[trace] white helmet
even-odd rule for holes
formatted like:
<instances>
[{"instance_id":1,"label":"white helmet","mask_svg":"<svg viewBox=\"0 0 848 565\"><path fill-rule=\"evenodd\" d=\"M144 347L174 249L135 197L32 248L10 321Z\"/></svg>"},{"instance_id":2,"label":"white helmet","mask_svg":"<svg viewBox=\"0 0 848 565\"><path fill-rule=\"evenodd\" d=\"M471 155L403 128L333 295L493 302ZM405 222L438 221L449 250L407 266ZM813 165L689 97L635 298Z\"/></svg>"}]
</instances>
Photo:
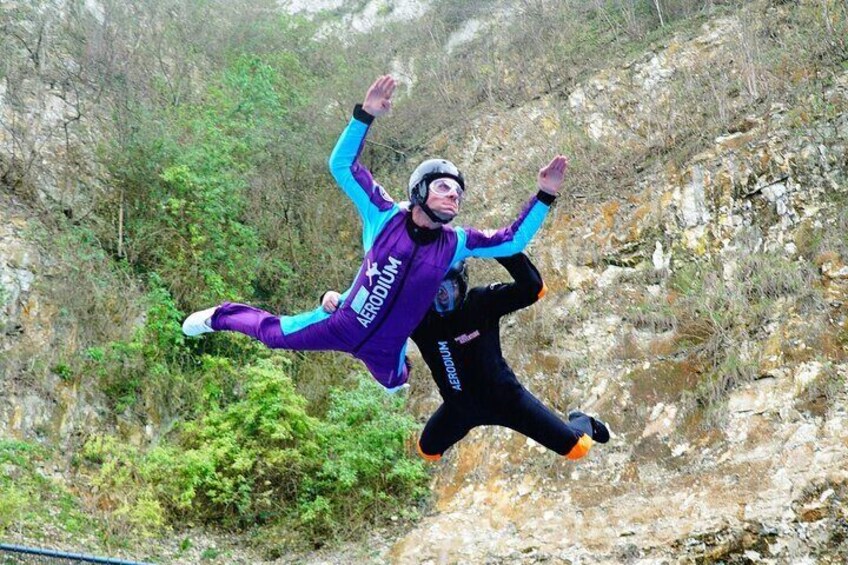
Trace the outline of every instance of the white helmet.
<instances>
[{"instance_id":1,"label":"white helmet","mask_svg":"<svg viewBox=\"0 0 848 565\"><path fill-rule=\"evenodd\" d=\"M438 178L450 178L456 180L464 192L465 188L463 175L453 163L444 159L430 159L419 164L410 176L408 187L408 193L410 202L414 205L425 205L428 197L430 182Z\"/></svg>"}]
</instances>

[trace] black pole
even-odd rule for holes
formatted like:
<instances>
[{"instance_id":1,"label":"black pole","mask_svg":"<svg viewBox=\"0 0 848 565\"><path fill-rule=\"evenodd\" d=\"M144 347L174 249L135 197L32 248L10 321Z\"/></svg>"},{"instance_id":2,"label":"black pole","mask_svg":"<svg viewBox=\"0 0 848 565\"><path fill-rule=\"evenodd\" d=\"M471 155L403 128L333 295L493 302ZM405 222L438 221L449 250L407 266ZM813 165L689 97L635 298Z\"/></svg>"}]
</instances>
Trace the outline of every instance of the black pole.
<instances>
[{"instance_id":1,"label":"black pole","mask_svg":"<svg viewBox=\"0 0 848 565\"><path fill-rule=\"evenodd\" d=\"M100 557L74 553L70 553L46 549L43 549L0 543L0 552L4 551L15 553L20 553L41 556L59 558L74 561L111 565L151 565L153 564L147 563Z\"/></svg>"}]
</instances>

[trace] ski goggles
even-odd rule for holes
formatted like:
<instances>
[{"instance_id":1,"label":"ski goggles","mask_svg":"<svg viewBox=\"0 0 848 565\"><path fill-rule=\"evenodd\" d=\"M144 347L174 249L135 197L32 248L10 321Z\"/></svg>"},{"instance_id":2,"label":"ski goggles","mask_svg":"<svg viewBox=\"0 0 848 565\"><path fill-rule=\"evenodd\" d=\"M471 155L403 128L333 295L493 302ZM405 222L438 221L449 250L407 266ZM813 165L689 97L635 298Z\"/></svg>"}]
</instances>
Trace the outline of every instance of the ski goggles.
<instances>
[{"instance_id":1,"label":"ski goggles","mask_svg":"<svg viewBox=\"0 0 848 565\"><path fill-rule=\"evenodd\" d=\"M443 178L438 178L430 182L429 189L434 193L440 196L448 195L451 191L455 191L459 198L463 198L464 191L459 182L454 179L447 177L441 177Z\"/></svg>"}]
</instances>

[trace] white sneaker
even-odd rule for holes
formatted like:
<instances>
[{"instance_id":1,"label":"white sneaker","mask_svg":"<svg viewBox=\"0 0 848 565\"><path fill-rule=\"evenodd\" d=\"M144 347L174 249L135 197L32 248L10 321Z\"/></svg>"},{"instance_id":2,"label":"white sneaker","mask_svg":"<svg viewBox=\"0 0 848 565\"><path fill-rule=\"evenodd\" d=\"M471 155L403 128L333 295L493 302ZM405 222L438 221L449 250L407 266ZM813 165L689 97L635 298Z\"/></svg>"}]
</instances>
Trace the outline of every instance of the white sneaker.
<instances>
[{"instance_id":1,"label":"white sneaker","mask_svg":"<svg viewBox=\"0 0 848 565\"><path fill-rule=\"evenodd\" d=\"M189 315L183 323L182 328L183 333L188 336L196 336L214 331L211 326L211 318L217 307L213 307L208 309L202 310Z\"/></svg>"},{"instance_id":2,"label":"white sneaker","mask_svg":"<svg viewBox=\"0 0 848 565\"><path fill-rule=\"evenodd\" d=\"M385 392L392 395L401 393L406 394L410 387L409 383L404 383L404 384L391 388L385 388Z\"/></svg>"}]
</instances>

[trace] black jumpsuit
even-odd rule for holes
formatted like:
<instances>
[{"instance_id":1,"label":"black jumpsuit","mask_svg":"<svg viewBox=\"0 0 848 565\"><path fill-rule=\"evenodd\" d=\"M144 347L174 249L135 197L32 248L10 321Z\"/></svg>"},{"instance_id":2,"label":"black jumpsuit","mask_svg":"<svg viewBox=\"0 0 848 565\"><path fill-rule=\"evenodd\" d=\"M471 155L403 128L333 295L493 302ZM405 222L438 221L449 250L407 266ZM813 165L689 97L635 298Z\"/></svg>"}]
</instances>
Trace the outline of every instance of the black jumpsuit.
<instances>
[{"instance_id":1,"label":"black jumpsuit","mask_svg":"<svg viewBox=\"0 0 848 565\"><path fill-rule=\"evenodd\" d=\"M472 288L459 308L443 316L431 309L414 331L412 336L432 374L444 402L428 420L418 444L421 454L427 459L437 459L476 426L487 425L505 426L525 435L561 455L566 455L584 434L562 420L522 386L502 355L500 340L499 323L502 316L533 304L541 297L545 289L539 272L524 254L497 259L508 271L515 282Z\"/></svg>"}]
</instances>

